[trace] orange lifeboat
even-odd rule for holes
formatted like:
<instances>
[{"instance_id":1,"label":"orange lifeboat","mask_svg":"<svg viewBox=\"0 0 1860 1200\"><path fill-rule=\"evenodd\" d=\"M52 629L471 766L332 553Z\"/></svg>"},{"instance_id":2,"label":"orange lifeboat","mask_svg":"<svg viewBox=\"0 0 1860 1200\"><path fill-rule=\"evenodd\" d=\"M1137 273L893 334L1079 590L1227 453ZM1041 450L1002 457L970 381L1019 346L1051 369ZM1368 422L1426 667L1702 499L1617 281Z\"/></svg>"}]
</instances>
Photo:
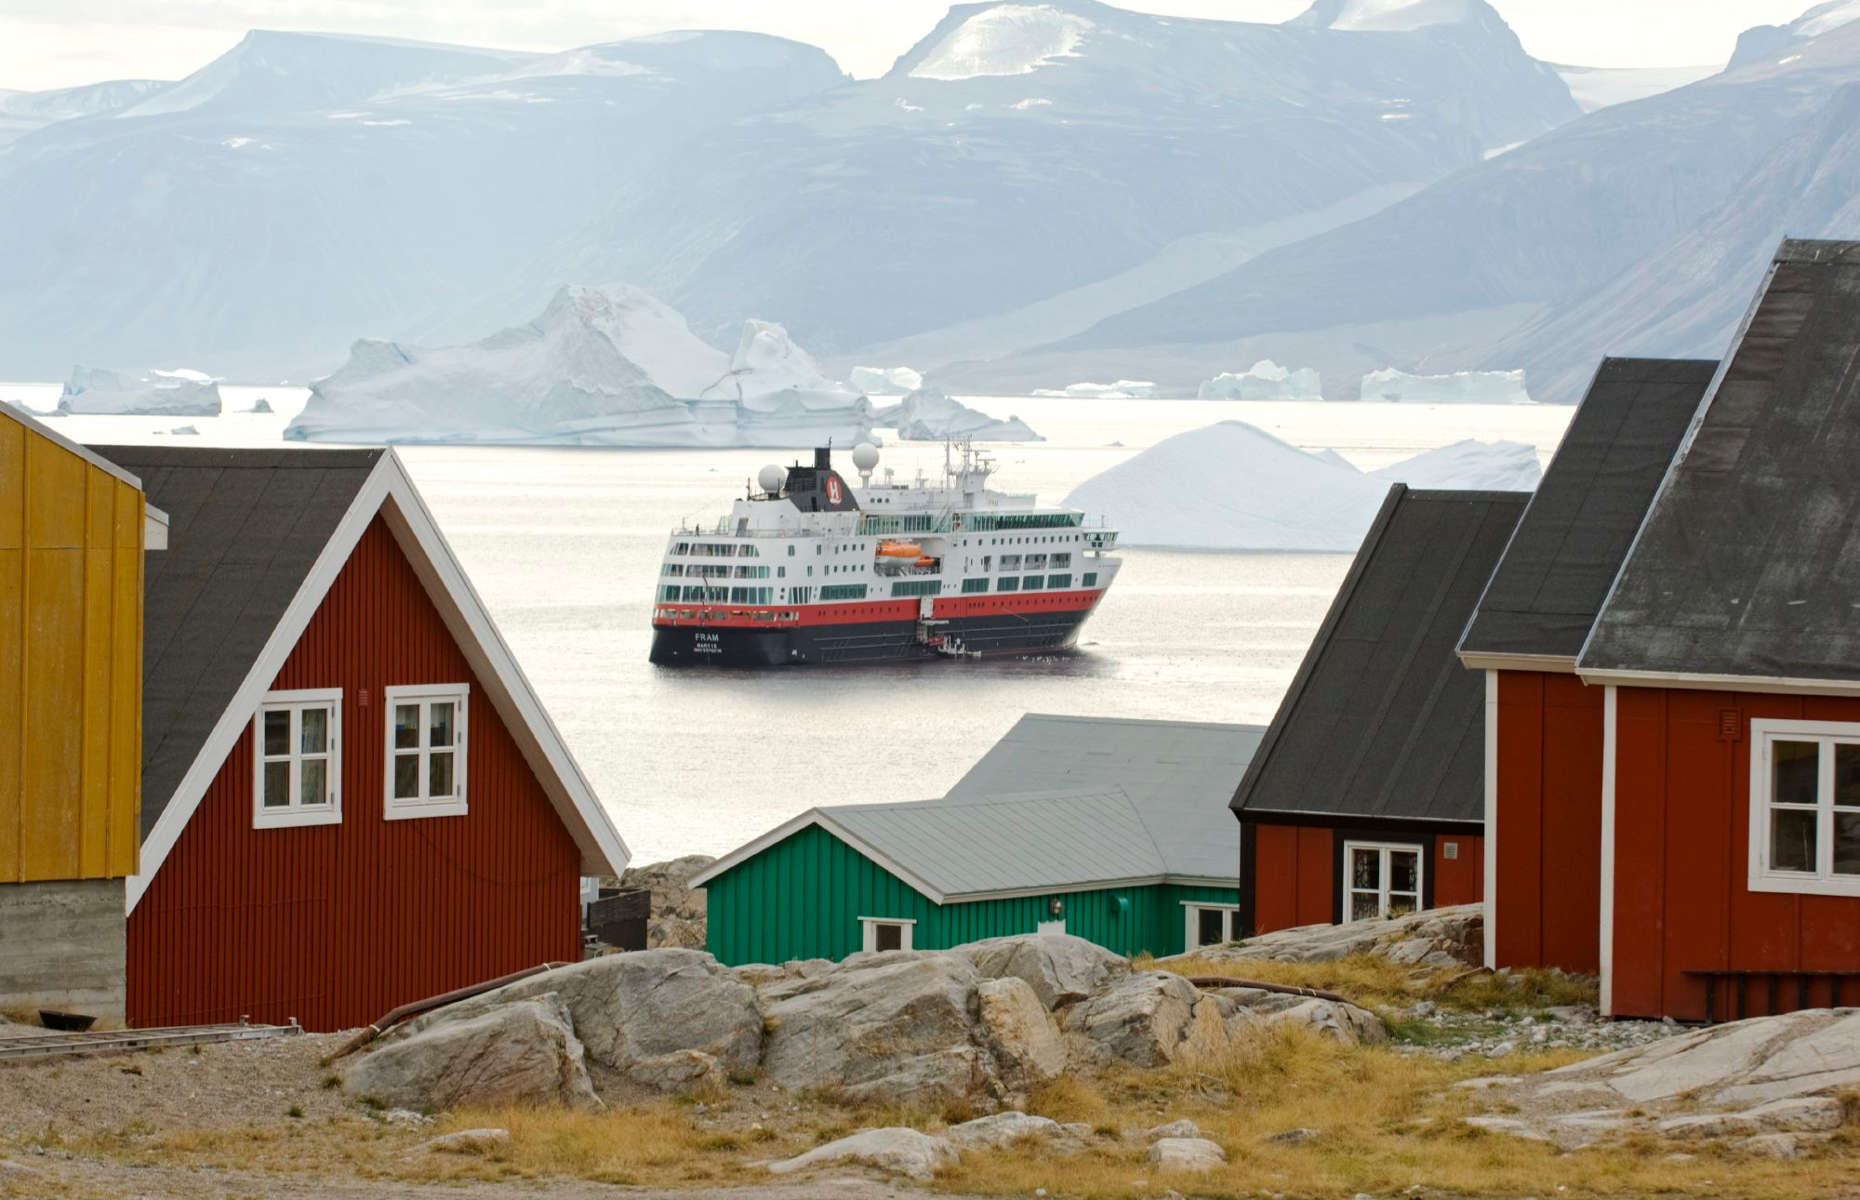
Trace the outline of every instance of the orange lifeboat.
<instances>
[{"instance_id":1,"label":"orange lifeboat","mask_svg":"<svg viewBox=\"0 0 1860 1200\"><path fill-rule=\"evenodd\" d=\"M913 565L918 568L928 569L936 565L936 559L927 556L916 558Z\"/></svg>"},{"instance_id":2,"label":"orange lifeboat","mask_svg":"<svg viewBox=\"0 0 1860 1200\"><path fill-rule=\"evenodd\" d=\"M917 544L889 541L884 541L879 544L876 553L878 557L919 559L922 555L922 548Z\"/></svg>"}]
</instances>

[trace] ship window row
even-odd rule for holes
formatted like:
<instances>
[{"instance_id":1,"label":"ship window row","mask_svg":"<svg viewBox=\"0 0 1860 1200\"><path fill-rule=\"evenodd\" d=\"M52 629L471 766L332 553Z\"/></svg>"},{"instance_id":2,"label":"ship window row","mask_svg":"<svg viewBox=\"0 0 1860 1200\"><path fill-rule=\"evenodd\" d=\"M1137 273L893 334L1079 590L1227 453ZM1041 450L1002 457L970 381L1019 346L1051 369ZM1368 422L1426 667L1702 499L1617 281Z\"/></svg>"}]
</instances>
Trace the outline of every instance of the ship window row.
<instances>
[{"instance_id":1,"label":"ship window row","mask_svg":"<svg viewBox=\"0 0 1860 1200\"><path fill-rule=\"evenodd\" d=\"M899 581L892 584L891 594L894 598L903 597L913 597L939 594L941 590L941 580L919 580Z\"/></svg>"},{"instance_id":2,"label":"ship window row","mask_svg":"<svg viewBox=\"0 0 1860 1200\"><path fill-rule=\"evenodd\" d=\"M744 543L693 543L680 542L672 544L672 555L686 555L700 557L759 557L759 550L755 545Z\"/></svg>"},{"instance_id":3,"label":"ship window row","mask_svg":"<svg viewBox=\"0 0 1860 1200\"><path fill-rule=\"evenodd\" d=\"M833 585L822 585L819 590L821 602L859 600L864 600L867 594L867 584L835 584Z\"/></svg>"},{"instance_id":4,"label":"ship window row","mask_svg":"<svg viewBox=\"0 0 1860 1200\"><path fill-rule=\"evenodd\" d=\"M964 578L961 589L964 594L983 593L989 591L989 580L985 578Z\"/></svg>"},{"instance_id":5,"label":"ship window row","mask_svg":"<svg viewBox=\"0 0 1860 1200\"><path fill-rule=\"evenodd\" d=\"M1063 528L1077 527L1081 514L1067 513L1037 513L1033 514L972 514L966 517L970 530L982 532L1000 530Z\"/></svg>"}]
</instances>

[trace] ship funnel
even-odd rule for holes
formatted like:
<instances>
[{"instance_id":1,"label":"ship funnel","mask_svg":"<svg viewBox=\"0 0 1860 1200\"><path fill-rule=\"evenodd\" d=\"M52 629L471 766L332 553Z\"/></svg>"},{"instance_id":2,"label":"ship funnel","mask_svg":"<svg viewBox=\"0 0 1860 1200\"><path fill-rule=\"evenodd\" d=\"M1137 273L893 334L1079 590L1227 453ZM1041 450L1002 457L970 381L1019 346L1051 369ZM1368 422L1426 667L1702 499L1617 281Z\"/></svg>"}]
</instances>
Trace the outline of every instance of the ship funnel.
<instances>
[{"instance_id":1,"label":"ship funnel","mask_svg":"<svg viewBox=\"0 0 1860 1200\"><path fill-rule=\"evenodd\" d=\"M831 447L816 448L814 465L817 470L831 470Z\"/></svg>"}]
</instances>

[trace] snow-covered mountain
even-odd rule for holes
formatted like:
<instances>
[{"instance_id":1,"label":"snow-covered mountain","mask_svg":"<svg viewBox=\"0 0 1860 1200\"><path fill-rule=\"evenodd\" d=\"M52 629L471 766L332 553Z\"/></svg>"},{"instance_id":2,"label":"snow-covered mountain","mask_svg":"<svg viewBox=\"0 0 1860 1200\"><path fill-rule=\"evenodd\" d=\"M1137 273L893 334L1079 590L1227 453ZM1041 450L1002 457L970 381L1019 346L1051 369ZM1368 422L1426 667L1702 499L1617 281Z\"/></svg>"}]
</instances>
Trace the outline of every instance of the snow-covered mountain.
<instances>
[{"instance_id":1,"label":"snow-covered mountain","mask_svg":"<svg viewBox=\"0 0 1860 1200\"><path fill-rule=\"evenodd\" d=\"M114 113L134 106L157 92L173 86L170 82L143 80L120 80L40 92L0 91L0 144L32 131L59 122Z\"/></svg>"},{"instance_id":2,"label":"snow-covered mountain","mask_svg":"<svg viewBox=\"0 0 1860 1200\"><path fill-rule=\"evenodd\" d=\"M1280 26L1148 16L1082 0L958 5L881 79L850 83L818 49L740 33L671 33L549 55L329 35L259 32L190 77L99 119L65 121L23 135L0 152L0 373L48 375L72 361L182 361L274 377L326 367L362 331L426 342L457 340L546 301L569 278L635 279L689 315L698 334L721 343L758 312L781 312L803 342L831 355L959 330L1059 300L1022 329L1029 345L1074 333L1135 300L1172 293L1276 245L1345 223L1578 115L1558 74L1529 57L1484 0L1323 0L1301 19ZM940 362L1010 350L956 331L943 338Z\"/></svg>"}]
</instances>

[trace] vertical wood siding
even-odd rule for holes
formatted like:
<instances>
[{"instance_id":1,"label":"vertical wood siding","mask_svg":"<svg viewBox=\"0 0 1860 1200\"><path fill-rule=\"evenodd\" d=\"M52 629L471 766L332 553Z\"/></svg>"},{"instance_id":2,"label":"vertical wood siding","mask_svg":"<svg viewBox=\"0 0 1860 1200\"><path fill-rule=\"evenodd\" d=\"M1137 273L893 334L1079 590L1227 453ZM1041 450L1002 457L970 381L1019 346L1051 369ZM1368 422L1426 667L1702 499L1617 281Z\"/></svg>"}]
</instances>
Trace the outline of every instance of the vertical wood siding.
<instances>
[{"instance_id":1,"label":"vertical wood siding","mask_svg":"<svg viewBox=\"0 0 1860 1200\"><path fill-rule=\"evenodd\" d=\"M0 419L0 883L125 877L135 871L138 845L144 495L108 472L12 419Z\"/></svg>"},{"instance_id":2,"label":"vertical wood siding","mask_svg":"<svg viewBox=\"0 0 1860 1200\"><path fill-rule=\"evenodd\" d=\"M1613 913L1613 1003L1617 1015L1703 1019L1704 984L1683 975L1686 970L1743 969L1860 970L1860 898L1759 893L1748 890L1750 718L1860 722L1860 700L1622 687L1617 690L1616 869ZM1720 739L1720 713L1735 710L1741 733L1736 742ZM1779 988L1779 1006L1792 1008L1795 989ZM1809 1002L1826 1003L1826 993L1817 987Z\"/></svg>"},{"instance_id":3,"label":"vertical wood siding","mask_svg":"<svg viewBox=\"0 0 1860 1200\"><path fill-rule=\"evenodd\" d=\"M1496 966L1552 966L1591 975L1599 969L1599 889L1602 719L1603 691L1567 674L1503 671L1498 672L1497 788L1497 885L1490 917L1495 923Z\"/></svg>"},{"instance_id":4,"label":"vertical wood siding","mask_svg":"<svg viewBox=\"0 0 1860 1200\"><path fill-rule=\"evenodd\" d=\"M1333 919L1335 884L1332 867L1334 835L1331 829L1288 825L1254 824L1254 894L1252 898L1253 933L1257 935L1295 926L1328 923Z\"/></svg>"},{"instance_id":5,"label":"vertical wood siding","mask_svg":"<svg viewBox=\"0 0 1860 1200\"><path fill-rule=\"evenodd\" d=\"M253 735L248 727L129 921L129 1011L131 1024L145 1026L296 1018L313 1031L357 1027L404 1003L546 961L579 958L579 856L572 840L386 526L376 517L273 684L274 689L342 688L342 824L307 828L253 830ZM392 821L383 820L386 686L470 682L467 758L468 815Z\"/></svg>"},{"instance_id":6,"label":"vertical wood siding","mask_svg":"<svg viewBox=\"0 0 1860 1200\"><path fill-rule=\"evenodd\" d=\"M708 948L723 963L780 962L819 957L837 960L862 949L861 916L913 920L913 948L942 949L990 937L1034 932L1040 922L1049 920L1050 901L1061 900L1068 932L1124 955L1180 953L1184 938L1183 901L1202 899L1235 904L1238 888L1151 886L1054 892L1032 896L937 905L824 829L810 825L746 861L707 885Z\"/></svg>"}]
</instances>

